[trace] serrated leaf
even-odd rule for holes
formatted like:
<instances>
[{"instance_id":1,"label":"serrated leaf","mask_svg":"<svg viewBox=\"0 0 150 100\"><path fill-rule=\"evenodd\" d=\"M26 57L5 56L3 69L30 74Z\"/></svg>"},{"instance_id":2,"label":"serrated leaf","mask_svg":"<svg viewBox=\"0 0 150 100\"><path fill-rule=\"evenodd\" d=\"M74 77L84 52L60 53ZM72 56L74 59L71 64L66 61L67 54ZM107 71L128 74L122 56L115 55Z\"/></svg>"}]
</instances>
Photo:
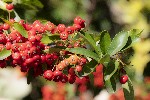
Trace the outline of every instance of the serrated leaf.
<instances>
[{"instance_id":1,"label":"serrated leaf","mask_svg":"<svg viewBox=\"0 0 150 100\"><path fill-rule=\"evenodd\" d=\"M127 82L124 84L122 84L124 94L125 100L134 100L134 91L132 83L130 79L130 77Z\"/></svg>"},{"instance_id":2,"label":"serrated leaf","mask_svg":"<svg viewBox=\"0 0 150 100\"><path fill-rule=\"evenodd\" d=\"M101 57L101 51L100 48L98 48L98 46L96 44L95 40L92 37L90 34L86 33L85 32L81 31L81 33L77 33L82 37L91 45L91 47L93 47L93 49L94 49L96 53L98 54L99 57ZM81 34L82 33L82 34Z\"/></svg>"},{"instance_id":3,"label":"serrated leaf","mask_svg":"<svg viewBox=\"0 0 150 100\"><path fill-rule=\"evenodd\" d=\"M76 48L67 48L66 50L73 53L82 55L95 59L97 61L101 60L100 59L98 55L90 50L83 48L78 47Z\"/></svg>"},{"instance_id":4,"label":"serrated leaf","mask_svg":"<svg viewBox=\"0 0 150 100\"><path fill-rule=\"evenodd\" d=\"M48 44L53 42L49 37L49 36L45 34L43 35L42 36L41 42L45 44Z\"/></svg>"},{"instance_id":5,"label":"serrated leaf","mask_svg":"<svg viewBox=\"0 0 150 100\"><path fill-rule=\"evenodd\" d=\"M111 77L109 80L105 81L105 86L108 92L110 93L114 93L116 90L116 81L114 77Z\"/></svg>"},{"instance_id":6,"label":"serrated leaf","mask_svg":"<svg viewBox=\"0 0 150 100\"><path fill-rule=\"evenodd\" d=\"M18 23L14 23L13 25L14 27L23 37L28 38L28 34L26 30L25 30L23 26Z\"/></svg>"},{"instance_id":7,"label":"serrated leaf","mask_svg":"<svg viewBox=\"0 0 150 100\"><path fill-rule=\"evenodd\" d=\"M111 56L115 54L123 48L126 44L128 40L128 32L123 31L117 34L116 35L113 39L108 49L107 53Z\"/></svg>"},{"instance_id":8,"label":"serrated leaf","mask_svg":"<svg viewBox=\"0 0 150 100\"><path fill-rule=\"evenodd\" d=\"M82 72L77 73L78 76L81 77L86 76L92 73L92 71L93 73L95 69L97 64L97 61L93 60L90 61L90 62L83 66Z\"/></svg>"},{"instance_id":9,"label":"serrated leaf","mask_svg":"<svg viewBox=\"0 0 150 100\"><path fill-rule=\"evenodd\" d=\"M107 50L111 42L111 39L109 33L107 31L103 31L101 34L100 38L100 42L98 43L100 43L100 47L103 54L106 54L107 52Z\"/></svg>"},{"instance_id":10,"label":"serrated leaf","mask_svg":"<svg viewBox=\"0 0 150 100\"><path fill-rule=\"evenodd\" d=\"M132 45L133 47L133 43L134 44L139 41L140 41L140 34L144 31L142 30L135 29L128 31L128 36L129 34L128 40L126 44L122 50L125 50L131 47Z\"/></svg>"},{"instance_id":11,"label":"serrated leaf","mask_svg":"<svg viewBox=\"0 0 150 100\"><path fill-rule=\"evenodd\" d=\"M2 60L10 56L11 54L11 50L8 50L4 48L0 53L0 60Z\"/></svg>"}]
</instances>

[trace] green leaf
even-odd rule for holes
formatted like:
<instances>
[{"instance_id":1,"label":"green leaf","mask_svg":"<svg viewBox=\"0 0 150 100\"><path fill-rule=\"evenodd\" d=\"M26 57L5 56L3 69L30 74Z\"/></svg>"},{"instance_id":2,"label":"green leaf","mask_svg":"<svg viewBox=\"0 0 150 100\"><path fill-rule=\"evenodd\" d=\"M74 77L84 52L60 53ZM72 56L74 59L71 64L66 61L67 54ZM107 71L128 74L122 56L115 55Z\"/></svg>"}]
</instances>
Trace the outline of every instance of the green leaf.
<instances>
[{"instance_id":1,"label":"green leaf","mask_svg":"<svg viewBox=\"0 0 150 100\"><path fill-rule=\"evenodd\" d=\"M48 44L53 42L49 37L47 34L46 34L42 35L42 37L41 42L45 44Z\"/></svg>"},{"instance_id":2,"label":"green leaf","mask_svg":"<svg viewBox=\"0 0 150 100\"><path fill-rule=\"evenodd\" d=\"M110 78L114 75L117 70L119 66L119 62L117 61L116 60L114 64L114 61L112 61L110 62L109 63L106 67L105 74L105 78L104 76L105 81L110 80Z\"/></svg>"},{"instance_id":3,"label":"green leaf","mask_svg":"<svg viewBox=\"0 0 150 100\"><path fill-rule=\"evenodd\" d=\"M105 63L110 61L110 55L107 54L105 55L100 59L100 63Z\"/></svg>"},{"instance_id":4,"label":"green leaf","mask_svg":"<svg viewBox=\"0 0 150 100\"><path fill-rule=\"evenodd\" d=\"M11 54L11 50L8 50L4 48L0 53L0 60L2 60L10 56Z\"/></svg>"},{"instance_id":5,"label":"green leaf","mask_svg":"<svg viewBox=\"0 0 150 100\"><path fill-rule=\"evenodd\" d=\"M125 100L134 100L134 91L132 83L130 79L130 77L127 82L124 84L122 84L124 94Z\"/></svg>"},{"instance_id":6,"label":"green leaf","mask_svg":"<svg viewBox=\"0 0 150 100\"><path fill-rule=\"evenodd\" d=\"M25 30L23 26L18 23L14 23L13 25L14 27L23 37L28 38L28 34L26 30Z\"/></svg>"},{"instance_id":7,"label":"green leaf","mask_svg":"<svg viewBox=\"0 0 150 100\"><path fill-rule=\"evenodd\" d=\"M116 90L116 81L114 77L109 78L111 79L105 81L105 86L108 92L110 93L114 93Z\"/></svg>"},{"instance_id":8,"label":"green leaf","mask_svg":"<svg viewBox=\"0 0 150 100\"><path fill-rule=\"evenodd\" d=\"M89 34L82 31L81 31L81 33L77 33L82 37L91 45L91 47L93 47L93 48L100 58L101 57L101 51L100 48L96 44L95 40L92 38L92 36ZM82 33L82 34L81 34Z\"/></svg>"},{"instance_id":9,"label":"green leaf","mask_svg":"<svg viewBox=\"0 0 150 100\"><path fill-rule=\"evenodd\" d=\"M107 53L111 55L110 56L114 55L115 54L123 48L126 44L128 40L128 32L123 31L119 33L113 38L113 39L108 49Z\"/></svg>"},{"instance_id":10,"label":"green leaf","mask_svg":"<svg viewBox=\"0 0 150 100\"><path fill-rule=\"evenodd\" d=\"M129 34L128 40L126 44L122 50L125 50L129 48L135 44L135 43L140 41L140 36L143 31L143 30L134 29L129 31L128 32L128 36Z\"/></svg>"},{"instance_id":11,"label":"green leaf","mask_svg":"<svg viewBox=\"0 0 150 100\"><path fill-rule=\"evenodd\" d=\"M100 38L100 42L98 43L100 43L100 47L103 54L106 54L109 46L111 42L111 39L109 33L107 31L103 31L101 34Z\"/></svg>"},{"instance_id":12,"label":"green leaf","mask_svg":"<svg viewBox=\"0 0 150 100\"><path fill-rule=\"evenodd\" d=\"M97 61L101 60L100 59L99 56L95 53L87 49L78 47L76 48L67 48L66 50L73 53L82 55L95 59Z\"/></svg>"},{"instance_id":13,"label":"green leaf","mask_svg":"<svg viewBox=\"0 0 150 100\"><path fill-rule=\"evenodd\" d=\"M90 62L83 66L82 72L77 73L78 76L81 77L86 76L92 73L92 71L93 73L98 63L96 62L98 61L92 60Z\"/></svg>"}]
</instances>

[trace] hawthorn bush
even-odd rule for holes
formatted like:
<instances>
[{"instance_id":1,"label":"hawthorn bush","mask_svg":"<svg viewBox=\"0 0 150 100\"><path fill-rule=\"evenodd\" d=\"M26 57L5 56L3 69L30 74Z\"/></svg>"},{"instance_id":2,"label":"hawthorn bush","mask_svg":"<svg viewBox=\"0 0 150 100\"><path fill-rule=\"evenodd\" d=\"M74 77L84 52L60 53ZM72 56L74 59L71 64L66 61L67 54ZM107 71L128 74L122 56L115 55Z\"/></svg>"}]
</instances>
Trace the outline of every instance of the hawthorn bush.
<instances>
[{"instance_id":1,"label":"hawthorn bush","mask_svg":"<svg viewBox=\"0 0 150 100\"><path fill-rule=\"evenodd\" d=\"M8 4L3 2L5 6L2 8L9 12L8 19L0 18L4 21L0 26L0 67L5 68L6 66L10 66L14 67L19 66L21 72L25 72L27 76L27 85L35 78L39 76L43 76L46 80L50 81L66 83L71 83L69 84L78 83L80 91L85 91L86 89L85 83L89 82L93 82L95 86L101 87L105 87L108 92L112 93L116 91L116 84L120 82L123 89L124 95L126 100L134 100L134 92L131 80L126 71L126 68L131 67L130 62L128 62L128 58L132 55L132 45L140 40L140 35L142 31L135 29L128 31L122 31L115 35L113 39L110 38L110 34L104 30L98 34L90 33L86 30L85 31L86 24L85 20L78 16L74 18L72 25L68 26L62 23L57 25L49 21L41 20L36 20L32 23L28 23L28 22L22 19L18 21L10 18L10 13L13 12L14 4Z\"/></svg>"}]
</instances>

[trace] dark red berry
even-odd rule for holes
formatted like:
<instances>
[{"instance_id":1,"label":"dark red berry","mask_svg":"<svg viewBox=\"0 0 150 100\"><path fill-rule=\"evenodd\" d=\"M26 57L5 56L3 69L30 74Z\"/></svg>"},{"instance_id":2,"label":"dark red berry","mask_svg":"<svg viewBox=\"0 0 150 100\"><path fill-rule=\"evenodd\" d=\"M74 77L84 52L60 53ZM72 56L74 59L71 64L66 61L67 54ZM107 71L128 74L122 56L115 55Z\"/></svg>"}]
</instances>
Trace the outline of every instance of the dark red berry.
<instances>
[{"instance_id":1,"label":"dark red berry","mask_svg":"<svg viewBox=\"0 0 150 100\"><path fill-rule=\"evenodd\" d=\"M6 4L6 9L8 10L12 10L14 7L14 5L12 4Z\"/></svg>"},{"instance_id":2,"label":"dark red berry","mask_svg":"<svg viewBox=\"0 0 150 100\"><path fill-rule=\"evenodd\" d=\"M126 75L122 75L120 78L120 82L121 84L125 84L128 80L128 76Z\"/></svg>"},{"instance_id":3,"label":"dark red berry","mask_svg":"<svg viewBox=\"0 0 150 100\"><path fill-rule=\"evenodd\" d=\"M44 70L43 76L44 78L50 81L53 79L53 72L50 70L46 70L45 72Z\"/></svg>"}]
</instances>

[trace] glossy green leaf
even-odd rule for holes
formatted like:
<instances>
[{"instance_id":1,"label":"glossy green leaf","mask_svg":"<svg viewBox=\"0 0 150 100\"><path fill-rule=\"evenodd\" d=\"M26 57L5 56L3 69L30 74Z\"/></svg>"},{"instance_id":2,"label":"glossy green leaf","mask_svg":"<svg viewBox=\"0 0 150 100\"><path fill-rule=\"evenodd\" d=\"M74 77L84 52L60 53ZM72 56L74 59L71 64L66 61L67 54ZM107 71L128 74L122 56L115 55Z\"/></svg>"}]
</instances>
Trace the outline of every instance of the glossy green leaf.
<instances>
[{"instance_id":1,"label":"glossy green leaf","mask_svg":"<svg viewBox=\"0 0 150 100\"><path fill-rule=\"evenodd\" d=\"M107 50L111 42L111 39L109 33L107 31L103 31L101 34L100 38L100 42L98 43L100 43L100 47L103 54L106 54L107 52Z\"/></svg>"},{"instance_id":2,"label":"glossy green leaf","mask_svg":"<svg viewBox=\"0 0 150 100\"><path fill-rule=\"evenodd\" d=\"M124 84L122 84L124 94L125 100L134 100L134 91L132 83L129 77L129 80Z\"/></svg>"},{"instance_id":3,"label":"glossy green leaf","mask_svg":"<svg viewBox=\"0 0 150 100\"><path fill-rule=\"evenodd\" d=\"M43 35L42 36L41 42L45 44L49 44L49 43L53 42L49 37L49 36L45 34Z\"/></svg>"},{"instance_id":4,"label":"glossy green leaf","mask_svg":"<svg viewBox=\"0 0 150 100\"><path fill-rule=\"evenodd\" d=\"M114 77L109 78L111 79L105 81L105 86L108 92L110 93L114 93L116 90L116 81Z\"/></svg>"},{"instance_id":5,"label":"glossy green leaf","mask_svg":"<svg viewBox=\"0 0 150 100\"><path fill-rule=\"evenodd\" d=\"M115 54L123 48L126 44L128 40L128 32L123 31L117 34L116 35L113 39L108 49L107 53L111 56Z\"/></svg>"},{"instance_id":6,"label":"glossy green leaf","mask_svg":"<svg viewBox=\"0 0 150 100\"><path fill-rule=\"evenodd\" d=\"M2 60L10 56L11 54L11 50L8 50L4 48L0 53L0 60Z\"/></svg>"},{"instance_id":7,"label":"glossy green leaf","mask_svg":"<svg viewBox=\"0 0 150 100\"><path fill-rule=\"evenodd\" d=\"M101 57L101 51L100 48L96 44L95 40L93 39L93 37L89 34L82 31L81 31L81 33L77 33L82 37L91 45L91 47L93 47L93 48L100 58ZM82 34L81 34L82 33Z\"/></svg>"},{"instance_id":8,"label":"glossy green leaf","mask_svg":"<svg viewBox=\"0 0 150 100\"><path fill-rule=\"evenodd\" d=\"M67 48L66 50L73 53L82 55L95 59L96 61L100 61L98 60L100 59L98 55L90 50L83 48L77 47L79 48Z\"/></svg>"},{"instance_id":9,"label":"glossy green leaf","mask_svg":"<svg viewBox=\"0 0 150 100\"><path fill-rule=\"evenodd\" d=\"M129 31L128 32L128 36L129 34L128 40L126 44L122 50L125 50L131 47L131 45L132 47L134 43L135 45L135 43L140 41L140 36L143 31L143 30L134 29Z\"/></svg>"},{"instance_id":10,"label":"glossy green leaf","mask_svg":"<svg viewBox=\"0 0 150 100\"><path fill-rule=\"evenodd\" d=\"M85 65L84 66L82 70L83 71L76 74L80 77L85 76L86 76L92 73L92 71L93 73L95 69L97 64L98 64L97 61L93 60L91 61Z\"/></svg>"},{"instance_id":11,"label":"glossy green leaf","mask_svg":"<svg viewBox=\"0 0 150 100\"><path fill-rule=\"evenodd\" d=\"M23 37L28 38L28 34L26 30L25 30L23 26L18 23L14 23L13 25L14 27Z\"/></svg>"}]
</instances>

